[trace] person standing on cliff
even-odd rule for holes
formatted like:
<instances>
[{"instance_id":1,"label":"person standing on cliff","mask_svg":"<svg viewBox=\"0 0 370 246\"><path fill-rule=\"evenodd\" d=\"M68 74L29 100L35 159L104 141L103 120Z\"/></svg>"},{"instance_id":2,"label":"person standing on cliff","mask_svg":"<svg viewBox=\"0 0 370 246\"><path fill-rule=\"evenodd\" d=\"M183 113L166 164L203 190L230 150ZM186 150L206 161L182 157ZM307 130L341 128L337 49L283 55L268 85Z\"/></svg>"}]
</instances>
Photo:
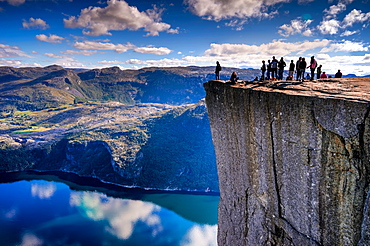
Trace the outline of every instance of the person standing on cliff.
<instances>
[{"instance_id":1,"label":"person standing on cliff","mask_svg":"<svg viewBox=\"0 0 370 246\"><path fill-rule=\"evenodd\" d=\"M274 57L276 56L271 57L273 58L271 62L271 79L274 80L274 78L278 77L277 76L278 60Z\"/></svg>"},{"instance_id":2,"label":"person standing on cliff","mask_svg":"<svg viewBox=\"0 0 370 246\"><path fill-rule=\"evenodd\" d=\"M313 81L316 67L317 67L317 63L315 59L314 60L314 56L312 56L310 61L310 65L306 68L310 68L311 72L310 81Z\"/></svg>"},{"instance_id":3,"label":"person standing on cliff","mask_svg":"<svg viewBox=\"0 0 370 246\"><path fill-rule=\"evenodd\" d=\"M278 80L282 80L283 78L284 69L286 65L285 60L284 62L283 57L281 57L280 61L278 63L278 72L279 70Z\"/></svg>"},{"instance_id":4,"label":"person standing on cliff","mask_svg":"<svg viewBox=\"0 0 370 246\"><path fill-rule=\"evenodd\" d=\"M219 80L220 79L219 74L222 69L222 67L220 65L219 61L216 61L216 67L215 72L216 76L216 80Z\"/></svg>"},{"instance_id":5,"label":"person standing on cliff","mask_svg":"<svg viewBox=\"0 0 370 246\"><path fill-rule=\"evenodd\" d=\"M302 58L301 62L299 63L299 67L301 79L302 82L304 82L304 80L305 70L307 66L307 61L306 63L305 58Z\"/></svg>"},{"instance_id":6,"label":"person standing on cliff","mask_svg":"<svg viewBox=\"0 0 370 246\"><path fill-rule=\"evenodd\" d=\"M289 80L293 80L294 73L295 69L295 65L293 60L292 59L289 67L289 74L288 76Z\"/></svg>"},{"instance_id":7,"label":"person standing on cliff","mask_svg":"<svg viewBox=\"0 0 370 246\"><path fill-rule=\"evenodd\" d=\"M296 78L297 82L301 77L300 64L302 60L302 56L301 58L300 56L296 63L296 74L297 72Z\"/></svg>"},{"instance_id":8,"label":"person standing on cliff","mask_svg":"<svg viewBox=\"0 0 370 246\"><path fill-rule=\"evenodd\" d=\"M268 60L267 65L267 72L266 79L269 80L270 80L271 67L271 63L270 60Z\"/></svg>"},{"instance_id":9,"label":"person standing on cliff","mask_svg":"<svg viewBox=\"0 0 370 246\"><path fill-rule=\"evenodd\" d=\"M261 77L261 81L264 81L265 79L266 65L264 59L262 62L261 70L262 74Z\"/></svg>"},{"instance_id":10,"label":"person standing on cliff","mask_svg":"<svg viewBox=\"0 0 370 246\"><path fill-rule=\"evenodd\" d=\"M320 79L321 77L322 69L322 65L319 65L317 68L317 79Z\"/></svg>"}]
</instances>

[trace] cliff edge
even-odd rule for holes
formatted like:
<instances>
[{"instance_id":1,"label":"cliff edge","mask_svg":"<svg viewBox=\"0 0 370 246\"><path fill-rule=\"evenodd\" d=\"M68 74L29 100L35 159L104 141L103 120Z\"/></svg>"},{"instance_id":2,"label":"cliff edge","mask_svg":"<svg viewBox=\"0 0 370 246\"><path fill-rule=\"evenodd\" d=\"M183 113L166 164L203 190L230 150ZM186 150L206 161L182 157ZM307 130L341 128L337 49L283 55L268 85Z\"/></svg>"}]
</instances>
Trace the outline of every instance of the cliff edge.
<instances>
[{"instance_id":1,"label":"cliff edge","mask_svg":"<svg viewBox=\"0 0 370 246\"><path fill-rule=\"evenodd\" d=\"M369 117L370 101L370 78L357 79L331 79L312 82L281 82L263 83L243 82L232 85L219 81L210 81L204 84L206 91L206 100L217 159L220 193L218 245L366 245L370 245L369 177L370 167L370 121Z\"/></svg>"}]
</instances>

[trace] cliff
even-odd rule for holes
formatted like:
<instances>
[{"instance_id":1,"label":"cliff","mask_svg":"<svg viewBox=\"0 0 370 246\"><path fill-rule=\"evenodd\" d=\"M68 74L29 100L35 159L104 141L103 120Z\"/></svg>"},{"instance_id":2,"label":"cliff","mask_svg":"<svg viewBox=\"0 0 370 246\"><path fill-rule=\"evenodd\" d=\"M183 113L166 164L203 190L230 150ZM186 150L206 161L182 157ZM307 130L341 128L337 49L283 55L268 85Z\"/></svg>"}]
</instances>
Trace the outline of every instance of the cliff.
<instances>
[{"instance_id":1,"label":"cliff","mask_svg":"<svg viewBox=\"0 0 370 246\"><path fill-rule=\"evenodd\" d=\"M324 80L300 83L278 82L263 84L244 82L232 85L218 81L210 81L204 84L206 91L206 100L211 126L213 141L216 153L220 193L218 245L366 245L370 245L369 196L370 127L369 110L370 94L369 79L355 79Z\"/></svg>"}]
</instances>

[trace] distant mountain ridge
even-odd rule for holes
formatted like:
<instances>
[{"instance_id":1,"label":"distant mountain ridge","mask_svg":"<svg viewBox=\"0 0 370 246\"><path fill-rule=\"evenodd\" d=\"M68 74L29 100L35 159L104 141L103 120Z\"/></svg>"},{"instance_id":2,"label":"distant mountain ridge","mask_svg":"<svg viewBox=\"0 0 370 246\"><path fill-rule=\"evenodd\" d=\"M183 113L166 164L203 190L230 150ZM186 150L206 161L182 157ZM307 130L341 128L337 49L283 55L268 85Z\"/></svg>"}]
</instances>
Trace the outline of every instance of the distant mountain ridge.
<instances>
[{"instance_id":1,"label":"distant mountain ridge","mask_svg":"<svg viewBox=\"0 0 370 246\"><path fill-rule=\"evenodd\" d=\"M38 110L49 106L46 104L50 103L50 107L55 107L60 99L61 104L69 103L78 97L85 100L118 101L123 103L134 104L138 102L145 103L163 103L177 105L196 102L205 97L204 90L202 86L204 82L214 79L214 67L180 67L160 68L150 67L137 70L122 70L117 67L77 71L55 65L42 68L22 68L0 67L0 97L2 102L0 106L6 104L12 104L23 110ZM241 79L252 79L260 72L257 70L252 70L229 68L225 68L221 74L221 79L227 80L232 71L237 71ZM38 100L46 101L44 105L32 105L32 101L36 101L35 94ZM40 91L40 93L35 93L35 91Z\"/></svg>"}]
</instances>

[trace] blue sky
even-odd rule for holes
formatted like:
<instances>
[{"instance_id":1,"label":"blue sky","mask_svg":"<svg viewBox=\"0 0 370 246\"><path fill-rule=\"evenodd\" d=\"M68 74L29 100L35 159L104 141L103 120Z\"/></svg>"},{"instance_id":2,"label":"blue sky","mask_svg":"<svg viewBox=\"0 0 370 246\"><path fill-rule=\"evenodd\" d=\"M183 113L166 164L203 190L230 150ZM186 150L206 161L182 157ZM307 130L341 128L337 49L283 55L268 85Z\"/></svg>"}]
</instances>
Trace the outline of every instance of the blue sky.
<instances>
[{"instance_id":1,"label":"blue sky","mask_svg":"<svg viewBox=\"0 0 370 246\"><path fill-rule=\"evenodd\" d=\"M0 65L17 67L58 65L71 68L98 68L116 66L126 69L138 68L150 66L214 66L217 59L222 65L243 68L259 68L262 60L267 60L274 56L296 61L299 56L310 58L313 54L326 73L335 73L338 68L345 74L354 73L358 75L370 74L370 0L189 0L180 1L172 0L112 0L108 1L78 0L0 0L0 16L2 25L0 37Z\"/></svg>"}]
</instances>

